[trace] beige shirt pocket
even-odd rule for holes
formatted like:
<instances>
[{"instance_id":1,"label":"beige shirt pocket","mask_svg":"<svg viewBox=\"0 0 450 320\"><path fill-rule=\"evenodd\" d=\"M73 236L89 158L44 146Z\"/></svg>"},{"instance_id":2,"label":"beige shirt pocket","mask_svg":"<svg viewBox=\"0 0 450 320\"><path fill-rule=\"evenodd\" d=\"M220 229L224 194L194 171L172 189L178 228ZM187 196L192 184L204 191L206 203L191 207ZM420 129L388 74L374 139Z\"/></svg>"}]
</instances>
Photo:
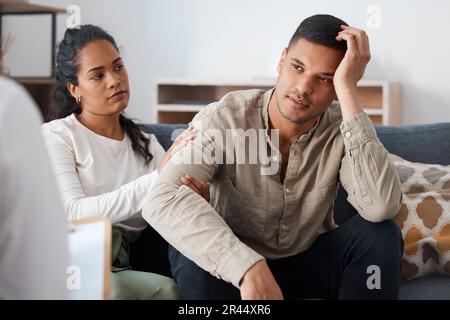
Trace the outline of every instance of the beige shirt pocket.
<instances>
[{"instance_id":1,"label":"beige shirt pocket","mask_svg":"<svg viewBox=\"0 0 450 320\"><path fill-rule=\"evenodd\" d=\"M330 206L332 206L334 198L336 197L338 183L335 181L325 186L306 191L303 195L302 200L299 204L300 205L299 209L301 213L300 218L302 229L309 233L311 230L318 231L327 218L329 220L328 216L330 212ZM312 239L316 237L311 234Z\"/></svg>"},{"instance_id":2,"label":"beige shirt pocket","mask_svg":"<svg viewBox=\"0 0 450 320\"><path fill-rule=\"evenodd\" d=\"M266 197L253 194L244 193L235 187L230 178L226 177L223 186L223 191L226 196L226 200L221 203L219 210L226 222L237 236L245 239L260 240L264 238L265 231L266 211Z\"/></svg>"},{"instance_id":3,"label":"beige shirt pocket","mask_svg":"<svg viewBox=\"0 0 450 320\"><path fill-rule=\"evenodd\" d=\"M332 192L337 190L337 181L334 181L322 187L315 187L312 189L303 192L301 196L302 200L302 202L321 201L328 198Z\"/></svg>"}]
</instances>

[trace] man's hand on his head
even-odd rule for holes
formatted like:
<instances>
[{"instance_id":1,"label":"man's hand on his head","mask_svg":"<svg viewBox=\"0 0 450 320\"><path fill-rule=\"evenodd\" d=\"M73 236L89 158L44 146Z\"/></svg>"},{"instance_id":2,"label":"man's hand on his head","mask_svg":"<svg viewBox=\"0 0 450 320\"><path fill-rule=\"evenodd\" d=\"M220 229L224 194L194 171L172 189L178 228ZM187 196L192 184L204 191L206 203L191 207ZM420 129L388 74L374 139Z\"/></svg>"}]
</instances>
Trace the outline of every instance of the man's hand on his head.
<instances>
[{"instance_id":1,"label":"man's hand on his head","mask_svg":"<svg viewBox=\"0 0 450 320\"><path fill-rule=\"evenodd\" d=\"M336 38L339 41L347 41L347 50L344 57L336 70L333 81L336 94L341 106L343 122L349 120L364 110L358 101L357 90L357 83L362 77L366 67L371 58L370 53L369 39L366 33L362 30L343 25L341 30Z\"/></svg>"},{"instance_id":2,"label":"man's hand on his head","mask_svg":"<svg viewBox=\"0 0 450 320\"><path fill-rule=\"evenodd\" d=\"M370 51L369 40L365 31L355 28L343 25L341 30L338 34L336 38L339 41L347 41L347 50L343 59L337 69L334 76L334 85L339 98L339 92L346 90L356 90L357 83L362 77L366 67L371 58Z\"/></svg>"},{"instance_id":3,"label":"man's hand on his head","mask_svg":"<svg viewBox=\"0 0 450 320\"><path fill-rule=\"evenodd\" d=\"M242 279L240 284L240 288L241 296L242 300L283 300L283 295L279 286L276 281L265 260L259 261L249 269Z\"/></svg>"}]
</instances>

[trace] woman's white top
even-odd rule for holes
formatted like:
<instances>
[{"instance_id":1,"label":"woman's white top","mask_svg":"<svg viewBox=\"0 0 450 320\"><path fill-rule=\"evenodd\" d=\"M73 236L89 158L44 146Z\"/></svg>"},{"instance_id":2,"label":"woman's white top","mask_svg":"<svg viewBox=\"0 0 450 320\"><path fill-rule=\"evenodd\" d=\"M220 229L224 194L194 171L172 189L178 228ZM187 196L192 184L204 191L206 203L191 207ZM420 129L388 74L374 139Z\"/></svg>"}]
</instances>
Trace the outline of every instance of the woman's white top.
<instances>
[{"instance_id":1,"label":"woman's white top","mask_svg":"<svg viewBox=\"0 0 450 320\"><path fill-rule=\"evenodd\" d=\"M142 230L146 227L146 223L141 214L144 198L158 176L157 169L166 153L153 134L143 133L150 139L149 150L153 156L152 160L147 166L144 161L132 148L131 140L126 134L123 140L119 141L102 136L95 133L86 127L73 114L65 118L52 121L43 125L42 130L48 149L62 197L65 212L70 220L96 215L104 216L110 219L113 224L121 227L126 231L128 239L133 241Z\"/></svg>"}]
</instances>

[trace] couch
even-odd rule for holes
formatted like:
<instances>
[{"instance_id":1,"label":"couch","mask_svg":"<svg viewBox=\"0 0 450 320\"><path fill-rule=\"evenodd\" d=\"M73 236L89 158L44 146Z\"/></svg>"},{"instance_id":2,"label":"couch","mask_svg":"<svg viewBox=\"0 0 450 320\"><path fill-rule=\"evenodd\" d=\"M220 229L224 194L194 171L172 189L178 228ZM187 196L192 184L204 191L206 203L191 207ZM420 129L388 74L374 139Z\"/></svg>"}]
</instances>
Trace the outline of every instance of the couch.
<instances>
[{"instance_id":1,"label":"couch","mask_svg":"<svg viewBox=\"0 0 450 320\"><path fill-rule=\"evenodd\" d=\"M450 123L431 124L400 126L376 126L377 135L388 151L410 161L446 165L450 165ZM138 270L154 272L170 276L170 267L167 255L167 244L150 226L143 233L136 243L131 246L131 264ZM401 282L400 299L408 300L413 299L423 300L428 299L439 299L450 300L450 276L434 275L428 277ZM143 126L144 130L154 133L162 145L166 150L171 144L172 132L177 129L184 129L187 125L175 125L152 124ZM335 221L339 224L358 212L346 201L346 192L341 187L335 202Z\"/></svg>"}]
</instances>

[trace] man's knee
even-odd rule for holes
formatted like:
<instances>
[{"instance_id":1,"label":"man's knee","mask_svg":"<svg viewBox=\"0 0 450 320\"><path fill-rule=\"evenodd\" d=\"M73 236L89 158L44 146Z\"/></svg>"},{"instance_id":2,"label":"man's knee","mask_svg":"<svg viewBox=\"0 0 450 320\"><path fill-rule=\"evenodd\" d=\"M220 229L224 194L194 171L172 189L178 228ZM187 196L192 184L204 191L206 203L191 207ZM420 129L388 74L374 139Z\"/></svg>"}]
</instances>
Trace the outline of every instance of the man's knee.
<instances>
[{"instance_id":1,"label":"man's knee","mask_svg":"<svg viewBox=\"0 0 450 320\"><path fill-rule=\"evenodd\" d=\"M240 298L240 291L231 284L217 278L213 276L208 272L204 270L179 252L175 248L170 247L169 252L171 267L173 276L177 284L181 299L188 300L224 300L222 299L233 300Z\"/></svg>"},{"instance_id":2,"label":"man's knee","mask_svg":"<svg viewBox=\"0 0 450 320\"><path fill-rule=\"evenodd\" d=\"M393 251L393 253L398 253L401 257L403 250L403 242L402 235L400 230L393 220L388 220L381 222L371 222L358 215L351 219L354 220L350 229L359 239L361 244L368 246L376 251L387 253L387 251Z\"/></svg>"}]
</instances>

